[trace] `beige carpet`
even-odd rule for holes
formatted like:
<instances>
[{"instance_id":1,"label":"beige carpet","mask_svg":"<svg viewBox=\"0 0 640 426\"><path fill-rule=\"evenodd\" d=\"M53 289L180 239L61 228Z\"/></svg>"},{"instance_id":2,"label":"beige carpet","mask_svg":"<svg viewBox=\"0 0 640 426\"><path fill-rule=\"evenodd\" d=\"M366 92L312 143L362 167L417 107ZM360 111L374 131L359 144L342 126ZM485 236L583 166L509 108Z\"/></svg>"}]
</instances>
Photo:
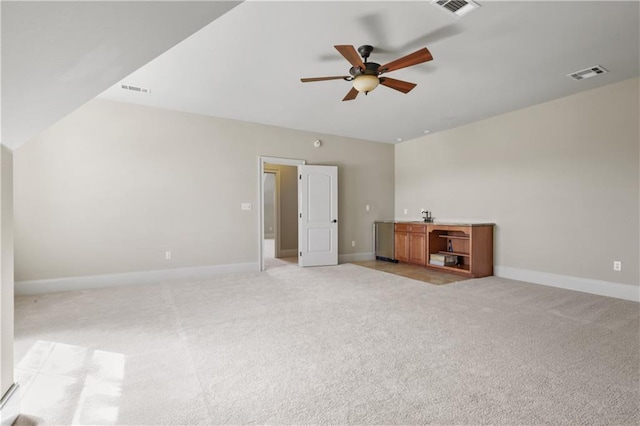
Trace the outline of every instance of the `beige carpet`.
<instances>
[{"instance_id":1,"label":"beige carpet","mask_svg":"<svg viewBox=\"0 0 640 426\"><path fill-rule=\"evenodd\" d=\"M335 267L301 268L285 263L261 273L221 276L210 281L174 283L20 297L16 298L16 347L17 377L24 387L23 414L17 424L510 424L640 424L639 319L637 303L494 278L488 278L436 286L350 264Z\"/></svg>"}]
</instances>

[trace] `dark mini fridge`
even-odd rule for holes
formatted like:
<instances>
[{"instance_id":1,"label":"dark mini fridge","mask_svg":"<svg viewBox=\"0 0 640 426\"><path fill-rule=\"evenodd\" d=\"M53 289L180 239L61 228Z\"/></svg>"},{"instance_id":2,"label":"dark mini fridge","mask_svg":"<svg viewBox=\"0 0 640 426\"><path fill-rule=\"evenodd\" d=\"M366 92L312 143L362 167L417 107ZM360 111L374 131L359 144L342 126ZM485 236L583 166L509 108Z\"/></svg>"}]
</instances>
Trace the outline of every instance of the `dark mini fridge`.
<instances>
[{"instance_id":1,"label":"dark mini fridge","mask_svg":"<svg viewBox=\"0 0 640 426\"><path fill-rule=\"evenodd\" d=\"M395 248L394 225L394 221L376 221L374 224L374 232L375 254L377 260L382 260L396 263L398 262L395 258Z\"/></svg>"}]
</instances>

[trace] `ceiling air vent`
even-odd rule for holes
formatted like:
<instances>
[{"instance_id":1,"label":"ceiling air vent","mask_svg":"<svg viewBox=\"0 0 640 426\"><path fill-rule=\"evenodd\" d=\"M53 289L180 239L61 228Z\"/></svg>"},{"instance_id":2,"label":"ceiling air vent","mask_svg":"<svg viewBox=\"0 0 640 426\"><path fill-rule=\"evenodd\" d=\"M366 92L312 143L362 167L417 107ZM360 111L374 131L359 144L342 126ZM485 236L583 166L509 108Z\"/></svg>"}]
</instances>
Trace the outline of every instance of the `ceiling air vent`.
<instances>
[{"instance_id":1,"label":"ceiling air vent","mask_svg":"<svg viewBox=\"0 0 640 426\"><path fill-rule=\"evenodd\" d=\"M127 90L135 92L144 93L148 94L150 91L149 89L140 87L122 84L121 87L123 90Z\"/></svg>"},{"instance_id":2,"label":"ceiling air vent","mask_svg":"<svg viewBox=\"0 0 640 426\"><path fill-rule=\"evenodd\" d=\"M432 4L436 5L452 13L458 17L461 17L474 10L480 7L480 5L472 0L433 0Z\"/></svg>"},{"instance_id":3,"label":"ceiling air vent","mask_svg":"<svg viewBox=\"0 0 640 426\"><path fill-rule=\"evenodd\" d=\"M605 68L599 65L597 65L572 73L566 75L575 80L581 80L597 76L609 72Z\"/></svg>"}]
</instances>

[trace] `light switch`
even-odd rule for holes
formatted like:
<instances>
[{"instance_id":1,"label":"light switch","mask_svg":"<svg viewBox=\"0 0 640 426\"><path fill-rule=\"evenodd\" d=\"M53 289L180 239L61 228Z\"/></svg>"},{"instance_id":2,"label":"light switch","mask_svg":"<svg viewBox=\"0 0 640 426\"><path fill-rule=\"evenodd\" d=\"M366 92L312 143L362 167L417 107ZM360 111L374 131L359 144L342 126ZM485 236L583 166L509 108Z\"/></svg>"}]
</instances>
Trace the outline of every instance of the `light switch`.
<instances>
[{"instance_id":1,"label":"light switch","mask_svg":"<svg viewBox=\"0 0 640 426\"><path fill-rule=\"evenodd\" d=\"M251 203L242 203L241 206L241 210L251 210Z\"/></svg>"}]
</instances>

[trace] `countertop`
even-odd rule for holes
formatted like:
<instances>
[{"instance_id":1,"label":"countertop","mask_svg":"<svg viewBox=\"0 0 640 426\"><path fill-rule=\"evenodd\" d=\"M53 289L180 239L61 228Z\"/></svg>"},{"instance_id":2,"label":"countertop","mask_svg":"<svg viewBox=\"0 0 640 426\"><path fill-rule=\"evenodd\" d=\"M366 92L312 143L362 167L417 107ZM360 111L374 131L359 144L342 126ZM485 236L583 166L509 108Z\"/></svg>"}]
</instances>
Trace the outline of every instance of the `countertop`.
<instances>
[{"instance_id":1,"label":"countertop","mask_svg":"<svg viewBox=\"0 0 640 426\"><path fill-rule=\"evenodd\" d=\"M420 220L413 220L415 221L407 220L379 220L374 222L393 223L420 224L432 225L453 226L468 226L472 227L477 226L495 226L495 223L476 222L462 221L439 221L427 222Z\"/></svg>"}]
</instances>

